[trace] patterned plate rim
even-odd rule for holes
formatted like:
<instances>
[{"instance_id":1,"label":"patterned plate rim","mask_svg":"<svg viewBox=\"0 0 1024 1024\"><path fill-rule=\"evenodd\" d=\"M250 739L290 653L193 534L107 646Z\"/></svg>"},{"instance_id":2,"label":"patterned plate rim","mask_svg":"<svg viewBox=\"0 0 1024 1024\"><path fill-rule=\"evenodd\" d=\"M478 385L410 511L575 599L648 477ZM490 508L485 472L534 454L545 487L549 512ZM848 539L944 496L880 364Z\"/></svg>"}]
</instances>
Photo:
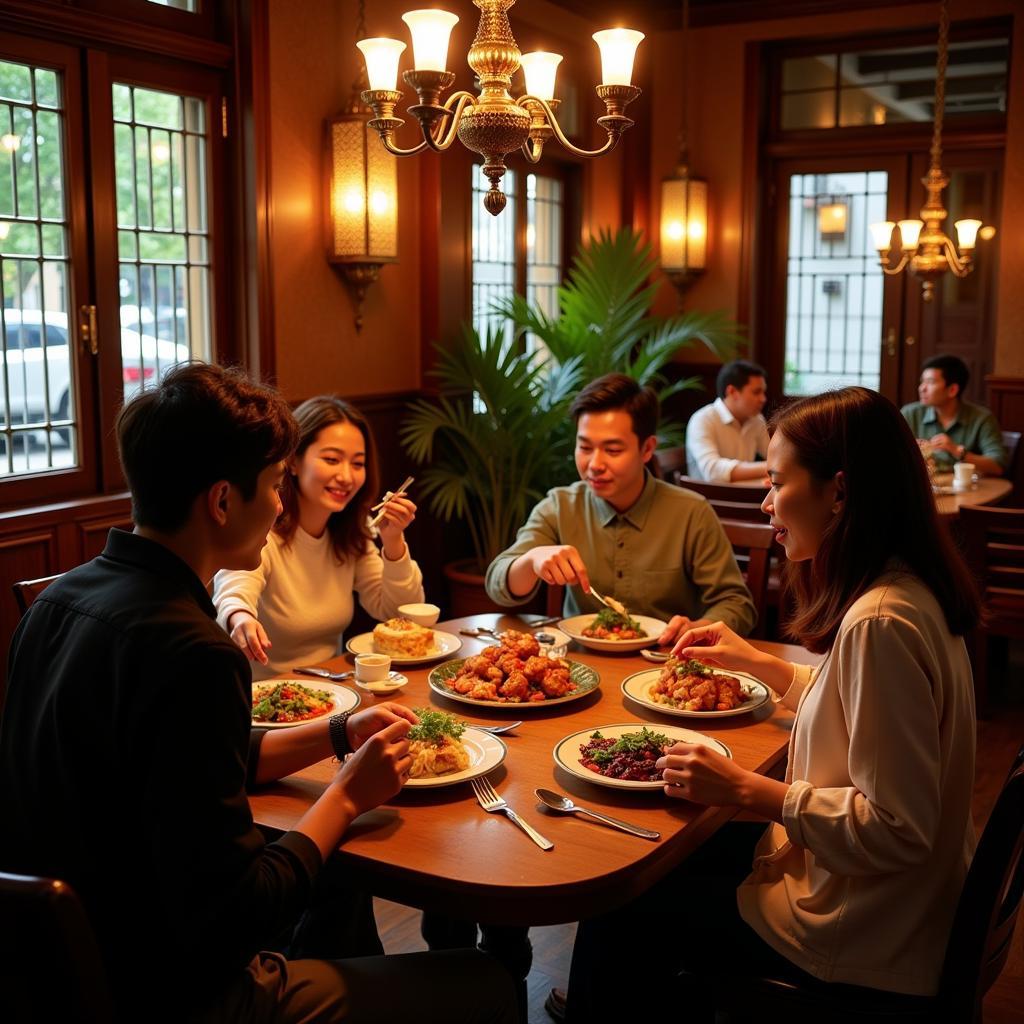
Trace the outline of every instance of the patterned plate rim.
<instances>
[{"instance_id":1,"label":"patterned plate rim","mask_svg":"<svg viewBox=\"0 0 1024 1024\"><path fill-rule=\"evenodd\" d=\"M461 666L467 659L463 658L445 662L431 670L427 680L430 689L442 696L455 701L475 706L494 708L512 708L517 710L538 709L554 706L583 698L600 686L600 674L592 666L570 659L565 659L570 666L570 674L576 669L584 670L591 676L593 681L586 689L558 697L536 702L497 702L472 699L452 691L443 685L443 677L437 675L450 666Z\"/></svg>"},{"instance_id":2,"label":"patterned plate rim","mask_svg":"<svg viewBox=\"0 0 1024 1024\"><path fill-rule=\"evenodd\" d=\"M691 711L656 702L628 691L627 686L631 681L656 673L660 675L662 669L652 668L633 673L623 680L620 688L625 697L643 706L670 716L694 719L712 719L735 716L749 713L764 705L770 698L770 691L766 684L747 673L734 671L728 673L760 689L759 699L753 698L743 706L728 710L704 711Z\"/></svg>"}]
</instances>

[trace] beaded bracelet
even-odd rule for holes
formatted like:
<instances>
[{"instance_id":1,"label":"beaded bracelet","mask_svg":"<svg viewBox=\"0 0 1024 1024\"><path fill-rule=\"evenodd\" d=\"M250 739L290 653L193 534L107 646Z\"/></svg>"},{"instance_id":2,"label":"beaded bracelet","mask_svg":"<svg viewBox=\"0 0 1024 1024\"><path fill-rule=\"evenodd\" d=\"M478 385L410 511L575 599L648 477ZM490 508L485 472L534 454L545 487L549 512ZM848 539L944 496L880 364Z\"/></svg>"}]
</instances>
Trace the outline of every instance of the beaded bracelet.
<instances>
[{"instance_id":1,"label":"beaded bracelet","mask_svg":"<svg viewBox=\"0 0 1024 1024\"><path fill-rule=\"evenodd\" d=\"M332 716L329 720L329 736L335 755L339 760L343 760L348 754L352 753L353 749L347 735L347 722L352 712L348 711Z\"/></svg>"}]
</instances>

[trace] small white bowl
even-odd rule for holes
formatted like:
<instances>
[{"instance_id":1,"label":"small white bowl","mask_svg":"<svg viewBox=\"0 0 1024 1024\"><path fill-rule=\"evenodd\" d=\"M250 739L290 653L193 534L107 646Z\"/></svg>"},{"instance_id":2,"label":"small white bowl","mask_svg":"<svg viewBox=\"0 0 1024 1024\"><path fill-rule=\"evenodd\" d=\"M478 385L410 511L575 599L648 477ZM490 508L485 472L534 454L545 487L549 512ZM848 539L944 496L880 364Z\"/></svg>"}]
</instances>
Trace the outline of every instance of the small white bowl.
<instances>
[{"instance_id":1,"label":"small white bowl","mask_svg":"<svg viewBox=\"0 0 1024 1024\"><path fill-rule=\"evenodd\" d=\"M438 621L440 614L440 607L427 603L411 603L399 606L398 611L399 615L423 627L431 627Z\"/></svg>"}]
</instances>

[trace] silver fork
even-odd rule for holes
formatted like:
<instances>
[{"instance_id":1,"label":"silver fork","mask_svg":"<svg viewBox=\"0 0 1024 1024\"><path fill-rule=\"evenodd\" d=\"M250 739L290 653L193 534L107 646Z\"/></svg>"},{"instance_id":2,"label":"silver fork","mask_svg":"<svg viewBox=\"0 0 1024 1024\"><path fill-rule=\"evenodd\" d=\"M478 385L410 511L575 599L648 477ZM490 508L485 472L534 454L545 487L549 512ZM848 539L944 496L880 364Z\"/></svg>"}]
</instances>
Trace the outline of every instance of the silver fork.
<instances>
[{"instance_id":1,"label":"silver fork","mask_svg":"<svg viewBox=\"0 0 1024 1024\"><path fill-rule=\"evenodd\" d=\"M472 788L481 807L488 812L502 812L515 824L521 829L543 850L551 850L554 844L541 835L522 819L510 808L505 800L499 796L486 778L481 777L470 780Z\"/></svg>"}]
</instances>

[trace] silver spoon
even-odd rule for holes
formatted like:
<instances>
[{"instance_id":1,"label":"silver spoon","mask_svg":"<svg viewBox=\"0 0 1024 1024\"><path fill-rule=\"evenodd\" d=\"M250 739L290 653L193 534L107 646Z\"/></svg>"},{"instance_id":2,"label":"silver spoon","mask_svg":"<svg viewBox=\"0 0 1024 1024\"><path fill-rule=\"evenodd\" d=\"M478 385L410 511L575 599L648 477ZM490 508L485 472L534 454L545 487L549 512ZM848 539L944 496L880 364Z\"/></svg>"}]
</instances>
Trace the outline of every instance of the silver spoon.
<instances>
[{"instance_id":1,"label":"silver spoon","mask_svg":"<svg viewBox=\"0 0 1024 1024\"><path fill-rule=\"evenodd\" d=\"M645 839L656 840L660 838L660 833L642 828L596 811L575 805L570 799L550 790L538 787L535 791L537 796L546 806L560 813L581 813L589 816L596 820L628 833Z\"/></svg>"},{"instance_id":2,"label":"silver spoon","mask_svg":"<svg viewBox=\"0 0 1024 1024\"><path fill-rule=\"evenodd\" d=\"M657 651L653 651L645 648L640 650L640 655L651 662L660 663L668 661L673 656L670 654Z\"/></svg>"},{"instance_id":3,"label":"silver spoon","mask_svg":"<svg viewBox=\"0 0 1024 1024\"><path fill-rule=\"evenodd\" d=\"M497 726L490 726L476 725L470 726L480 731L484 731L496 735L512 731L523 724L521 720L514 722Z\"/></svg>"},{"instance_id":4,"label":"silver spoon","mask_svg":"<svg viewBox=\"0 0 1024 1024\"><path fill-rule=\"evenodd\" d=\"M342 681L348 679L353 678L355 674L352 670L341 672L333 672L324 668L314 667L294 667L294 672L313 676L333 681ZM393 670L388 673L387 679L398 679L399 673Z\"/></svg>"}]
</instances>

